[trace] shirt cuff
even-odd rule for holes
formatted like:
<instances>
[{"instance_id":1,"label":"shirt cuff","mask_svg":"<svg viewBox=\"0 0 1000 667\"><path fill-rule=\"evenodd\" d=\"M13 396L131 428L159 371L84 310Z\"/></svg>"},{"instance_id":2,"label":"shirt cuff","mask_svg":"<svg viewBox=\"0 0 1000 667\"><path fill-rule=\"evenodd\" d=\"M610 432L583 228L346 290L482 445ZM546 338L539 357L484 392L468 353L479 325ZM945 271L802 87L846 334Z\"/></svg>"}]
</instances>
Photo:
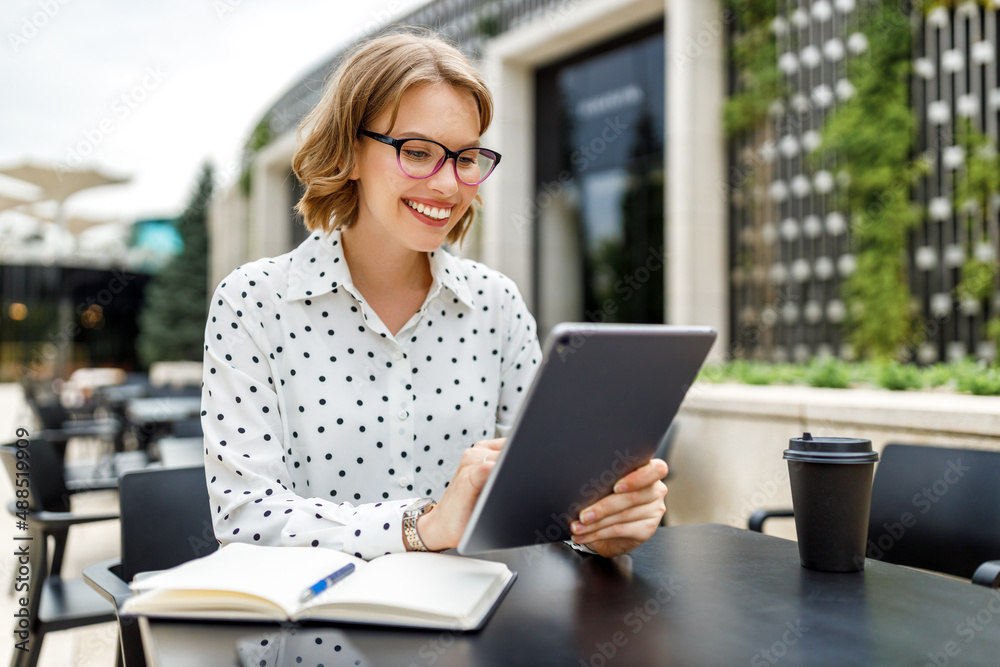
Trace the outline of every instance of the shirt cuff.
<instances>
[{"instance_id":1,"label":"shirt cuff","mask_svg":"<svg viewBox=\"0 0 1000 667\"><path fill-rule=\"evenodd\" d=\"M347 534L344 541L343 551L368 560L384 555L406 551L402 533L402 516L404 511L416 498L411 499L396 500L358 506L347 524Z\"/></svg>"}]
</instances>

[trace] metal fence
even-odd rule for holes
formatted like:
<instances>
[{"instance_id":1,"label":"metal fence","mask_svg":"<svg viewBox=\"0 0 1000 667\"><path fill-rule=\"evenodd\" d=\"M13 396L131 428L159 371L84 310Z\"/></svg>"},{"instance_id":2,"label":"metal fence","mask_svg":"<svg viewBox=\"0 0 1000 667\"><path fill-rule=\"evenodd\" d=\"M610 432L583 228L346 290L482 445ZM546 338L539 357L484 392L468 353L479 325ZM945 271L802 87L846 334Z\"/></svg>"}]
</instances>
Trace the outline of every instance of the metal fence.
<instances>
[{"instance_id":1,"label":"metal fence","mask_svg":"<svg viewBox=\"0 0 1000 667\"><path fill-rule=\"evenodd\" d=\"M996 263L998 246L998 193L993 193L984 211L968 201L959 201L958 175L967 168L974 151L962 137L961 124L968 121L979 132L997 141L1000 104L1000 81L997 63L999 26L996 8L985 9L969 1L951 13L940 7L915 24L912 99L918 122L917 148L932 169L915 190L916 201L927 208L925 218L912 236L911 287L934 331L928 342L918 350L918 358L925 362L973 355L991 361L997 348L985 337L985 323L1000 310L1000 295L994 283L985 300L956 293L963 265L971 258ZM996 162L995 152L988 157Z\"/></svg>"}]
</instances>

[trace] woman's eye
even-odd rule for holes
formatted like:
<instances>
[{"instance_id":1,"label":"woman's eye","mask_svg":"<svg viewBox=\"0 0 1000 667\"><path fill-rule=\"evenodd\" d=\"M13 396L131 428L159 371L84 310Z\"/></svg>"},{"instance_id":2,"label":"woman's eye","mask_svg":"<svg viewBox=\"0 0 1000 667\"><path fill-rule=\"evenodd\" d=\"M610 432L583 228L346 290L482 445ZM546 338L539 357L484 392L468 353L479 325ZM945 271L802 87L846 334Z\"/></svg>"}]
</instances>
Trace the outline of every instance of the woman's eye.
<instances>
[{"instance_id":1,"label":"woman's eye","mask_svg":"<svg viewBox=\"0 0 1000 667\"><path fill-rule=\"evenodd\" d=\"M404 156L409 159L418 160L425 159L429 157L428 153L424 151L414 150L407 150L403 152Z\"/></svg>"}]
</instances>

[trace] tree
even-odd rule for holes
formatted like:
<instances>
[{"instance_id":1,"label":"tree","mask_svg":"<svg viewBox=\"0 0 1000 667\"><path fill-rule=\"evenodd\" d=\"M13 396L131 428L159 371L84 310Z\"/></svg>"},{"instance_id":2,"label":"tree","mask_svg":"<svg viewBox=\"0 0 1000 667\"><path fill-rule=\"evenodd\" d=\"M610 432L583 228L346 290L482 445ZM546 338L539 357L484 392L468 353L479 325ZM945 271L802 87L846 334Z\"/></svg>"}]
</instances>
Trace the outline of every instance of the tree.
<instances>
[{"instance_id":1,"label":"tree","mask_svg":"<svg viewBox=\"0 0 1000 667\"><path fill-rule=\"evenodd\" d=\"M145 303L139 319L140 332L137 347L142 364L148 365L158 361L202 360L204 330L207 313L208 287L208 256L207 211L213 188L213 170L211 164L205 163L202 168L198 183L189 204L177 223L178 232L183 242L183 249L164 266L161 272L152 279L146 290Z\"/></svg>"}]
</instances>

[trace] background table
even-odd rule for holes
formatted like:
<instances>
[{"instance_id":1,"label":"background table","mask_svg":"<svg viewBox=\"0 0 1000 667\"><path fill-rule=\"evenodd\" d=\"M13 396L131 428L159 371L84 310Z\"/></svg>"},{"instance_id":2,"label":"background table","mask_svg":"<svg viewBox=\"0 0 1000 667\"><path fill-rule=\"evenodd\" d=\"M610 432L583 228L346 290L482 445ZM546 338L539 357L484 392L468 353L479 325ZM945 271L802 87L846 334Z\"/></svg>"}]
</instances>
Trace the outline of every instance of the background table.
<instances>
[{"instance_id":1,"label":"background table","mask_svg":"<svg viewBox=\"0 0 1000 667\"><path fill-rule=\"evenodd\" d=\"M179 421L200 415L201 407L201 397L156 397L154 398L135 398L127 401L125 413L127 418L134 423L165 423Z\"/></svg>"},{"instance_id":2,"label":"background table","mask_svg":"<svg viewBox=\"0 0 1000 667\"><path fill-rule=\"evenodd\" d=\"M301 664L354 665L357 658L365 665L475 666L548 665L575 667L682 665L709 667L720 665L880 665L996 665L1000 660L1000 592L870 559L862 574L832 574L806 570L798 564L797 543L726 526L705 525L666 527L632 555L609 560L580 554L558 543L490 554L518 572L518 579L482 632L465 634L358 626L202 623L144 620L147 649L163 667L239 665L238 644L248 664L273 666L273 651L284 641L304 658ZM298 664L288 653L282 664Z\"/></svg>"}]
</instances>

